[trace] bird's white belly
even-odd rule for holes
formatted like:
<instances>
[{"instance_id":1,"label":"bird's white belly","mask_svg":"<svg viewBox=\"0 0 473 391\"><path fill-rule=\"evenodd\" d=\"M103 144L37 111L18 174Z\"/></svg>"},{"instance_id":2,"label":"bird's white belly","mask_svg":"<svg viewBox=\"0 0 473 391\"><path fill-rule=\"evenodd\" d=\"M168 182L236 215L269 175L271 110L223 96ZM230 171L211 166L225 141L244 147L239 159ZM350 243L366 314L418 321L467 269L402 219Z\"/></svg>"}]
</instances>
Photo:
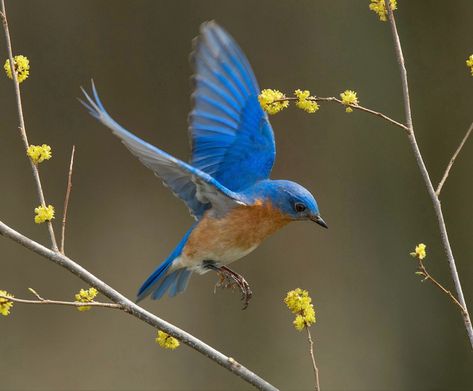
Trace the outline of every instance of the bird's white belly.
<instances>
[{"instance_id":1,"label":"bird's white belly","mask_svg":"<svg viewBox=\"0 0 473 391\"><path fill-rule=\"evenodd\" d=\"M245 256L257 248L259 245L254 245L245 249L236 247L234 248L230 248L208 249L207 251L199 253L199 256L186 256L185 254L181 254L173 263L173 269L185 267L200 274L206 273L210 269L203 267L204 261L213 261L217 265L227 265Z\"/></svg>"}]
</instances>

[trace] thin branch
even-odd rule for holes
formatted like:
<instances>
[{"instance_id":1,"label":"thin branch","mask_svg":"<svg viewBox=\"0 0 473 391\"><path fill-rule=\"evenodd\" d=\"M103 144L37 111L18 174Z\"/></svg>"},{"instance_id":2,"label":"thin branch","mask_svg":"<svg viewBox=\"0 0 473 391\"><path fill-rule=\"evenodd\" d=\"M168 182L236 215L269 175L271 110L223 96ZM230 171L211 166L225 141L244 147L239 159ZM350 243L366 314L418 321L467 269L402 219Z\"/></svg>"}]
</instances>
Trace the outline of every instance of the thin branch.
<instances>
[{"instance_id":1,"label":"thin branch","mask_svg":"<svg viewBox=\"0 0 473 391\"><path fill-rule=\"evenodd\" d=\"M437 187L436 192L437 197L439 196L443 186L456 159L473 130L473 122L468 129L466 133L455 152L451 158L449 163L447 166L442 178Z\"/></svg>"},{"instance_id":2,"label":"thin branch","mask_svg":"<svg viewBox=\"0 0 473 391\"><path fill-rule=\"evenodd\" d=\"M210 359L243 379L250 384L261 390L276 391L278 389L245 367L232 358L225 355L195 337L140 307L78 264L63 254L51 250L19 233L0 221L0 235L10 239L21 245L31 251L55 263L69 271L91 286L95 287L99 291L113 302L121 306L123 311L148 324L169 334Z\"/></svg>"},{"instance_id":3,"label":"thin branch","mask_svg":"<svg viewBox=\"0 0 473 391\"><path fill-rule=\"evenodd\" d=\"M320 97L316 96L312 98L307 98L308 101L316 101L335 102L340 104L346 107L348 106L354 109L362 111L379 117L389 122L394 125L399 127L406 131L409 131L409 128L405 125L393 119L382 113L365 107L360 105L354 105L352 104L348 105L344 104L341 100L335 97ZM296 101L299 99L296 97L285 97L287 98L275 100L274 102L292 101Z\"/></svg>"},{"instance_id":4,"label":"thin branch","mask_svg":"<svg viewBox=\"0 0 473 391\"><path fill-rule=\"evenodd\" d=\"M320 391L319 377L318 368L316 364L314 352L314 345L309 328L310 327L306 326L308 340L309 342L309 352L311 357L313 368L315 380L315 391Z\"/></svg>"},{"instance_id":5,"label":"thin branch","mask_svg":"<svg viewBox=\"0 0 473 391\"><path fill-rule=\"evenodd\" d=\"M1 0L1 8L0 17L2 21L6 42L6 46L12 72L14 86L16 99L20 135L21 137L26 151L29 146L23 113L21 95L16 69L14 65L13 53L7 18L5 5L5 1ZM38 167L34 164L32 160L28 158L30 163L34 179L39 200L42 206L46 206L46 203L39 174ZM58 248L52 223L48 220L47 225L50 237L52 249L58 252Z\"/></svg>"},{"instance_id":6,"label":"thin branch","mask_svg":"<svg viewBox=\"0 0 473 391\"><path fill-rule=\"evenodd\" d=\"M417 274L418 274L424 277L423 281L428 280L435 286L440 289L443 293L449 296L453 303L459 307L462 313L466 312L465 308L462 305L451 292L451 291L448 290L433 277L430 274L425 267L424 262L420 259L418 259L418 270Z\"/></svg>"},{"instance_id":7,"label":"thin branch","mask_svg":"<svg viewBox=\"0 0 473 391\"><path fill-rule=\"evenodd\" d=\"M28 304L51 305L57 305L79 307L100 307L118 309L124 309L121 305L113 303L109 303L95 302L95 301L87 303L79 302L74 302L51 300L47 299L33 300L22 299L5 295L0 294L0 298L5 299L9 301L24 304Z\"/></svg>"},{"instance_id":8,"label":"thin branch","mask_svg":"<svg viewBox=\"0 0 473 391\"><path fill-rule=\"evenodd\" d=\"M402 85L406 122L408 129L408 138L416 160L419 170L424 181L436 214L440 231L441 239L448 261L458 300L463 308L462 315L471 346L473 347L473 329L464 296L455 261L449 240L446 226L440 202L434 188L415 137L413 126L406 67L405 66L403 54L394 16L390 4L390 0L385 0L385 5L387 10L393 38L396 56L399 66Z\"/></svg>"},{"instance_id":9,"label":"thin branch","mask_svg":"<svg viewBox=\"0 0 473 391\"><path fill-rule=\"evenodd\" d=\"M62 224L61 242L60 253L65 254L64 248L65 244L65 234L67 218L68 207L70 195L72 188L72 177L74 160L75 150L75 145L73 145L71 155L68 177L67 187L65 197Z\"/></svg>"}]
</instances>

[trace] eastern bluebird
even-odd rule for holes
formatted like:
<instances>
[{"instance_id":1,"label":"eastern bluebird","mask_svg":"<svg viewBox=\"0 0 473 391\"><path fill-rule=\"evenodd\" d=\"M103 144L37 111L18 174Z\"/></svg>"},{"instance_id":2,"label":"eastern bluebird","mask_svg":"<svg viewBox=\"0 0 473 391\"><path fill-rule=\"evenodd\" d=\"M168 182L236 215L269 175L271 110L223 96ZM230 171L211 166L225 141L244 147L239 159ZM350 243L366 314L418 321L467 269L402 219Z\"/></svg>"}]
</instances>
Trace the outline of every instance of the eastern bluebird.
<instances>
[{"instance_id":1,"label":"eastern bluebird","mask_svg":"<svg viewBox=\"0 0 473 391\"><path fill-rule=\"evenodd\" d=\"M239 47L229 34L214 22L208 22L201 25L200 36L195 40L192 61L195 71L194 79L195 87L192 95L194 106L189 117L189 127L192 146L192 157L189 165L139 138L115 122L105 110L92 81L93 99L83 90L87 102L82 102L93 116L110 129L141 162L159 176L177 197L184 201L196 221L164 262L148 277L139 290L137 297L138 302L149 295L154 299L159 299L167 292L172 297L186 290L192 272L202 274L214 269L219 273L224 286L235 284L240 287L246 308L252 293L244 278L226 266L253 251L265 238L292 221L311 220L326 228L326 224L320 215L317 203L311 193L299 184L285 180L270 180L269 176L275 159L275 144L274 135L266 113L262 109L258 101L259 87L248 61Z\"/></svg>"}]
</instances>

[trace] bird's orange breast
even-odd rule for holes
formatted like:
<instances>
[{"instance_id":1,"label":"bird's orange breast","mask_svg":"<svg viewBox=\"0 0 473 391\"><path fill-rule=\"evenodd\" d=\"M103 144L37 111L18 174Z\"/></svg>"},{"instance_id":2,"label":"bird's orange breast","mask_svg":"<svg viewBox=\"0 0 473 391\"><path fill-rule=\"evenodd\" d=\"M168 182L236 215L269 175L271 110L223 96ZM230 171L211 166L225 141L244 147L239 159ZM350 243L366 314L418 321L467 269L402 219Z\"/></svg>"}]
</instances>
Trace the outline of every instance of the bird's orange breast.
<instances>
[{"instance_id":1,"label":"bird's orange breast","mask_svg":"<svg viewBox=\"0 0 473 391\"><path fill-rule=\"evenodd\" d=\"M207 257L213 257L215 261L226 261L230 262L245 255L237 256L238 248L243 253L248 252L255 248L267 237L290 222L291 218L280 211L270 204L257 201L254 205L246 206L238 206L229 211L224 217L220 218L212 217L208 211L191 234L186 244L183 249L183 255L189 258L210 259ZM235 252L235 256L231 255L230 252ZM235 259L228 259L234 257Z\"/></svg>"}]
</instances>

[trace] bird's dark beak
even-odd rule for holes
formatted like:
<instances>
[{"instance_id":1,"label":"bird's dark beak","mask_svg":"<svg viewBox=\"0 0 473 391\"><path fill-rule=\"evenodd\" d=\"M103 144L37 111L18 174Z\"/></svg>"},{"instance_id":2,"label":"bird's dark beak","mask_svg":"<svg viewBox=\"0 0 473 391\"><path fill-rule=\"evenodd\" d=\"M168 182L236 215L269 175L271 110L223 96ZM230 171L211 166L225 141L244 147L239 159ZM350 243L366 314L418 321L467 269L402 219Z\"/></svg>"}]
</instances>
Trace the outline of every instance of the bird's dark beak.
<instances>
[{"instance_id":1,"label":"bird's dark beak","mask_svg":"<svg viewBox=\"0 0 473 391\"><path fill-rule=\"evenodd\" d=\"M312 215L310 218L310 220L314 221L316 223L325 228L328 228L328 226L325 221L324 221L320 215Z\"/></svg>"}]
</instances>

